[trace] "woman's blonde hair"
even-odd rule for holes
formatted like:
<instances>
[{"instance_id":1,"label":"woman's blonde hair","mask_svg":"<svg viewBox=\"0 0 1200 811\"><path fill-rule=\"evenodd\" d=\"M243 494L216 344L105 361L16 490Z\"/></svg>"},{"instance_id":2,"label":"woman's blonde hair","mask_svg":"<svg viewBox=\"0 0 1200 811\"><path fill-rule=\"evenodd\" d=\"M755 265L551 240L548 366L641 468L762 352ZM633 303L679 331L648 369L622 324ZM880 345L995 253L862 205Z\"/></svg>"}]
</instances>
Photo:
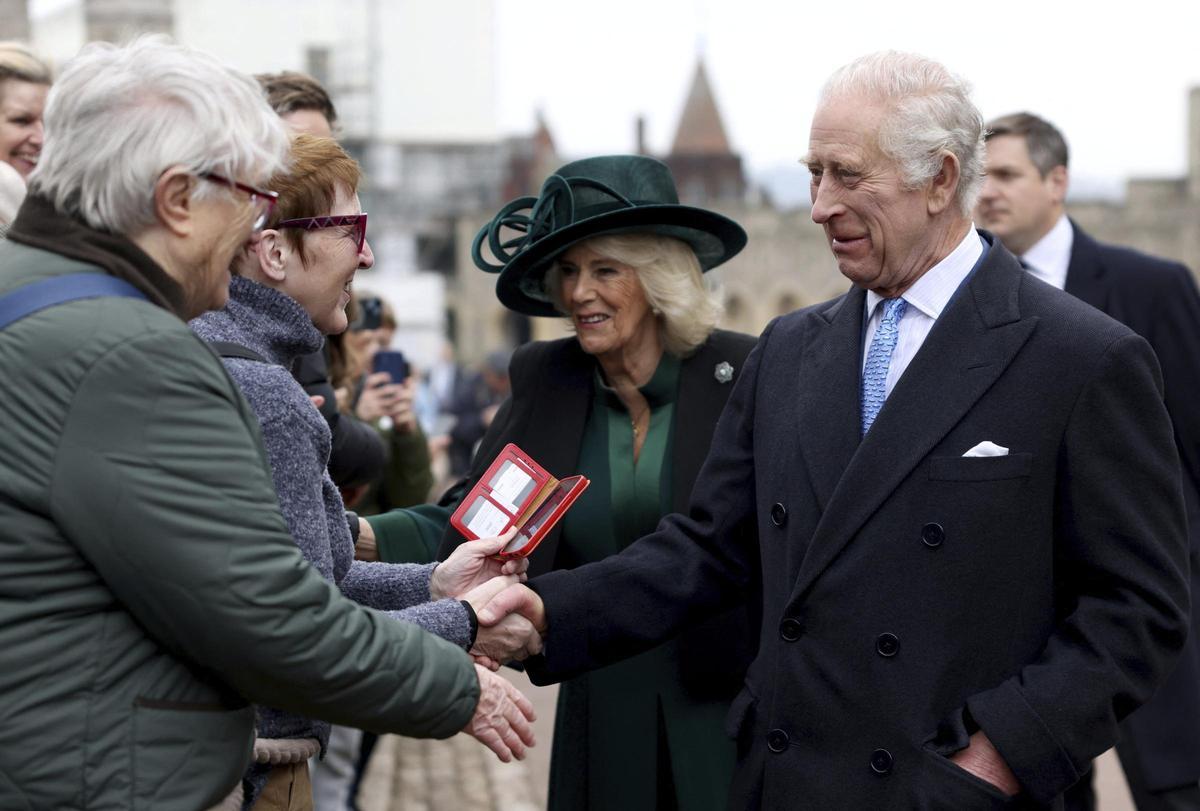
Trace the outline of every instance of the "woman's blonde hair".
<instances>
[{"instance_id":1,"label":"woman's blonde hair","mask_svg":"<svg viewBox=\"0 0 1200 811\"><path fill-rule=\"evenodd\" d=\"M38 57L25 45L16 41L0 41L0 82L10 79L36 84L49 85L53 82L50 67Z\"/></svg>"},{"instance_id":2,"label":"woman's blonde hair","mask_svg":"<svg viewBox=\"0 0 1200 811\"><path fill-rule=\"evenodd\" d=\"M723 311L719 296L707 287L698 260L692 248L681 240L656 234L635 232L596 236L578 243L604 256L634 269L649 304L658 319L665 350L678 357L687 356L705 342L716 326ZM548 272L546 282L556 307L563 311L560 269L557 259Z\"/></svg>"}]
</instances>

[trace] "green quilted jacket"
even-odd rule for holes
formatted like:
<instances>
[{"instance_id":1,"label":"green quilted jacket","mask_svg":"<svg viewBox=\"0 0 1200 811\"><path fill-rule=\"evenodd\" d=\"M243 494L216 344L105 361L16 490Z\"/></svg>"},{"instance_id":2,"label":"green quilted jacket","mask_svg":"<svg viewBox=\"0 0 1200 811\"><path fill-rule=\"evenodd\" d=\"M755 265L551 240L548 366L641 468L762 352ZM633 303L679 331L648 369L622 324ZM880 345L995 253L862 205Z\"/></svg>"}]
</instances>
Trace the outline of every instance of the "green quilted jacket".
<instances>
[{"instance_id":1,"label":"green quilted jacket","mask_svg":"<svg viewBox=\"0 0 1200 811\"><path fill-rule=\"evenodd\" d=\"M452 644L350 602L303 560L279 513L255 418L220 362L176 315L149 302L119 297L63 303L0 329L0 724L0 809L204 809L216 803L237 783L249 760L253 736L252 701L371 730L429 737L449 737L468 723L478 699L478 683L469 658ZM0 241L0 295L39 278L100 269L25 245Z\"/></svg>"}]
</instances>

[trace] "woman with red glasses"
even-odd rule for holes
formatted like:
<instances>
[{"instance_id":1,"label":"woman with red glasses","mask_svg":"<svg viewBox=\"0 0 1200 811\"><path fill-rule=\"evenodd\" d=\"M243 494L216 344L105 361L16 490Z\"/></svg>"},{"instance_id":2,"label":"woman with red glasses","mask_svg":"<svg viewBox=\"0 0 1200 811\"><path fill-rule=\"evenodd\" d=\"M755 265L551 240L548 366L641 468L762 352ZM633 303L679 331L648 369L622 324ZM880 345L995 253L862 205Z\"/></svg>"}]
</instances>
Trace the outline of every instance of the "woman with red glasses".
<instances>
[{"instance_id":1,"label":"woman with red glasses","mask_svg":"<svg viewBox=\"0 0 1200 811\"><path fill-rule=\"evenodd\" d=\"M463 554L435 566L355 562L354 543L360 521L346 512L337 489L326 471L331 444L329 427L289 370L297 357L320 349L324 337L347 329L346 308L355 274L375 261L366 239L366 222L356 192L360 176L358 165L333 140L298 134L292 141L290 170L273 177L269 185L278 198L265 208L263 228L234 258L228 305L191 321L192 329L223 356L227 368L258 417L281 509L293 538L311 564L354 600L420 626L466 650L475 646L524 658L523 640L529 623L522 619L497 633L479 630L474 614L499 589L523 576L525 561L501 564L489 559L507 539L489 539L465 546ZM328 741L330 725L282 710L259 706L254 761L244 780L248 807L260 811L312 808L312 795L306 764ZM477 668L482 697L491 693L499 704L530 718L533 709L507 682L484 668ZM526 728L489 737L493 750L504 760L521 756L533 739ZM482 739L486 729L466 729Z\"/></svg>"}]
</instances>

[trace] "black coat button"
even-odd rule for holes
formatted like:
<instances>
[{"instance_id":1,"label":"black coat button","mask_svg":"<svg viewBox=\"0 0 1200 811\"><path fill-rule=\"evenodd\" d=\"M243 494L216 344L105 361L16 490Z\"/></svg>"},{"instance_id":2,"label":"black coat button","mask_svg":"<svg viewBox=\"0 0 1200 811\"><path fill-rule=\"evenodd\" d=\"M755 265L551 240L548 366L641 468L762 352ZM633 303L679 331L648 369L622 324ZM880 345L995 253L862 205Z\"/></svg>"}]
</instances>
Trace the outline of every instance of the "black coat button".
<instances>
[{"instance_id":1,"label":"black coat button","mask_svg":"<svg viewBox=\"0 0 1200 811\"><path fill-rule=\"evenodd\" d=\"M767 738L768 748L775 753L781 753L786 750L789 744L789 737L786 732L781 729L773 729L768 732Z\"/></svg>"},{"instance_id":2,"label":"black coat button","mask_svg":"<svg viewBox=\"0 0 1200 811\"><path fill-rule=\"evenodd\" d=\"M923 543L930 548L937 548L945 541L945 532L942 526L937 523L927 523L922 529L921 536Z\"/></svg>"},{"instance_id":3,"label":"black coat button","mask_svg":"<svg viewBox=\"0 0 1200 811\"><path fill-rule=\"evenodd\" d=\"M893 757L889 751L885 749L877 749L872 752L870 759L870 767L876 774L885 775L891 772L894 764Z\"/></svg>"},{"instance_id":4,"label":"black coat button","mask_svg":"<svg viewBox=\"0 0 1200 811\"><path fill-rule=\"evenodd\" d=\"M878 636L876 642L876 649L879 655L886 657L890 657L894 656L898 653L900 642L897 636L891 633L883 633Z\"/></svg>"},{"instance_id":5,"label":"black coat button","mask_svg":"<svg viewBox=\"0 0 1200 811\"><path fill-rule=\"evenodd\" d=\"M782 503L775 503L771 508L770 513L772 522L776 527L781 527L786 523L787 517L787 511Z\"/></svg>"},{"instance_id":6,"label":"black coat button","mask_svg":"<svg viewBox=\"0 0 1200 811\"><path fill-rule=\"evenodd\" d=\"M795 642L799 640L803 632L803 627L799 620L789 617L782 620L780 624L780 634L784 641L791 642Z\"/></svg>"}]
</instances>

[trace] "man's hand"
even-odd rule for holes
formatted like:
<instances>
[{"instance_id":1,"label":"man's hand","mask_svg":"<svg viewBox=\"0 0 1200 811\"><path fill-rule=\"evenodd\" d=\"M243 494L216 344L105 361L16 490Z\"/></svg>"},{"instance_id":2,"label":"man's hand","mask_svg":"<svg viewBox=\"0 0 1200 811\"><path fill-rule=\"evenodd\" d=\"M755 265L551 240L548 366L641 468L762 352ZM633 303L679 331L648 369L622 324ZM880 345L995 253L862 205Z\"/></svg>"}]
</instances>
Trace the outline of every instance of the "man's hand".
<instances>
[{"instance_id":1,"label":"man's hand","mask_svg":"<svg viewBox=\"0 0 1200 811\"><path fill-rule=\"evenodd\" d=\"M363 561L374 562L379 561L376 539L373 528L361 515L358 519L359 523L359 535L354 547L355 559Z\"/></svg>"},{"instance_id":2,"label":"man's hand","mask_svg":"<svg viewBox=\"0 0 1200 811\"><path fill-rule=\"evenodd\" d=\"M435 566L430 581L430 595L432 600L447 598L463 599L468 591L498 576L514 575L524 582L529 561L524 558L515 558L504 561L495 560L491 556L501 551L517 533L515 528L504 535L465 542L456 548L449 558Z\"/></svg>"},{"instance_id":3,"label":"man's hand","mask_svg":"<svg viewBox=\"0 0 1200 811\"><path fill-rule=\"evenodd\" d=\"M543 602L538 595L523 584L517 583L509 586L492 598L482 610L476 609L477 618L481 628L494 626L511 614L517 614L528 620L539 635L544 638L548 625Z\"/></svg>"},{"instance_id":4,"label":"man's hand","mask_svg":"<svg viewBox=\"0 0 1200 811\"><path fill-rule=\"evenodd\" d=\"M513 661L521 661L533 655L540 653L542 648L542 639L529 621L518 614L510 614L492 627L480 626L474 644L469 652L477 664L481 664L492 670L498 670L501 665Z\"/></svg>"},{"instance_id":5,"label":"man's hand","mask_svg":"<svg viewBox=\"0 0 1200 811\"><path fill-rule=\"evenodd\" d=\"M536 745L531 722L536 718L532 703L505 679L477 664L475 668L480 687L480 696L474 715L463 731L475 738L494 752L502 762L509 762L512 758L523 759L527 748Z\"/></svg>"},{"instance_id":6,"label":"man's hand","mask_svg":"<svg viewBox=\"0 0 1200 811\"><path fill-rule=\"evenodd\" d=\"M495 671L504 663L515 660L521 660L540 651L541 639L528 621L518 615L512 615L491 628L479 627L473 644L469 652L476 663ZM476 614L486 606L494 596L508 587L519 582L516 574L494 578L474 588L463 597L472 607Z\"/></svg>"},{"instance_id":7,"label":"man's hand","mask_svg":"<svg viewBox=\"0 0 1200 811\"><path fill-rule=\"evenodd\" d=\"M1016 777L983 731L978 731L970 736L968 747L953 754L949 759L962 769L989 783L1008 796L1014 796L1022 790Z\"/></svg>"}]
</instances>

